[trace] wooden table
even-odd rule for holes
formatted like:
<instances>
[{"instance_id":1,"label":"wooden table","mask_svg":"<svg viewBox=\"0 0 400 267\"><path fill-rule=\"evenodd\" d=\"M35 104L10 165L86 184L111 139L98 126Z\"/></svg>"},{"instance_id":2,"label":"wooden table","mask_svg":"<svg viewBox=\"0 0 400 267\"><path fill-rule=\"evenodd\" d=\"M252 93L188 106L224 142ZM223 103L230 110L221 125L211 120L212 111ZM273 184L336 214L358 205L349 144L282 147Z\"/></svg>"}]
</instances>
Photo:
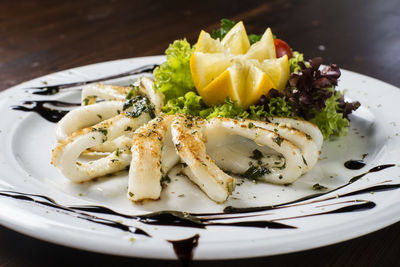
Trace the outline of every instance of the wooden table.
<instances>
[{"instance_id":1,"label":"wooden table","mask_svg":"<svg viewBox=\"0 0 400 267\"><path fill-rule=\"evenodd\" d=\"M2 0L0 6L0 91L24 81L49 73L77 66L115 59L161 54L172 40L185 37L193 44L201 28L210 31L218 26L220 18L229 18L237 21L244 20L249 32L260 33L268 26L282 39L287 41L296 50L302 51L309 58L319 55L325 59L324 63L337 63L340 67L368 75L400 87L400 2L395 0L379 1L346 0L328 1L309 0L299 1L280 0L274 1L155 1L54 1L40 0L12 1ZM384 229L360 238L321 248L286 255L229 261L192 262L192 266L265 266L269 265L290 266L294 265L355 266L398 266L400 262L400 222ZM139 266L179 266L180 262L127 258L97 254L59 246L25 236L2 227L0 231L0 266L40 266L73 265L120 266L124 265Z\"/></svg>"}]
</instances>

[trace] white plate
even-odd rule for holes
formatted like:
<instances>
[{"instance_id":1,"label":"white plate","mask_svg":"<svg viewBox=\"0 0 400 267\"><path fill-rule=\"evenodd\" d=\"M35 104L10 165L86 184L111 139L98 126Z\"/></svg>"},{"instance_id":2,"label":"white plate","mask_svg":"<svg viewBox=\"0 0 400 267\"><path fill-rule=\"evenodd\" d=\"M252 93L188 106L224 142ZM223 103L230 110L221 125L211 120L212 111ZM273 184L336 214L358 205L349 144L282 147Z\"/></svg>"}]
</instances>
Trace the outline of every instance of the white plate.
<instances>
[{"instance_id":1,"label":"white plate","mask_svg":"<svg viewBox=\"0 0 400 267\"><path fill-rule=\"evenodd\" d=\"M54 125L34 113L11 110L10 106L19 105L26 100L56 100L79 102L79 91L66 92L48 96L34 95L23 91L25 87L63 83L91 79L118 73L147 64L163 62L164 57L159 56L112 61L63 71L24 83L0 93L0 190L0 221L2 225L34 237L56 243L81 249L117 255L166 259L176 258L171 242L166 241L184 239L199 234L198 246L193 251L194 259L222 259L263 256L298 251L323 246L353 238L379 229L399 221L400 215L400 192L398 188L384 191L370 190L360 194L335 198L335 196L377 185L398 184L400 179L399 161L400 157L400 119L398 115L400 99L399 89L378 80L348 71L342 71L339 89L347 91L346 96L350 99L360 101L362 105L351 117L351 125L348 136L324 143L322 158L314 169L291 186L276 186L267 184L246 182L239 186L225 205L218 205L210 200L184 177L172 177L172 181L163 191L161 200L141 205L131 204L126 197L126 173L85 184L73 184L65 178L50 164L51 150L55 146ZM367 174L356 182L330 193L294 206L255 213L236 214L232 216L248 216L230 221L254 221L271 220L296 227L292 229L280 229L214 225L204 229L196 228L144 224L133 219L105 214L60 209L42 203L48 203L44 198L30 196L37 202L30 201L26 198L11 198L18 195L7 191L42 195L52 198L62 206L101 205L123 214L144 214L150 211L165 210L179 210L191 212L220 212L228 205L245 207L278 204L316 193L311 187L317 183L328 187L328 191L346 184L352 177L366 172L377 165L396 164L389 168ZM367 165L358 171L344 168L344 162L351 159L361 159L364 154ZM308 215L336 210L344 211L361 204L365 209L355 211L312 216ZM135 77L125 77L108 83L129 84ZM108 223L119 226L130 225L131 232L104 225ZM135 226L149 233L152 237L133 233ZM317 200L334 197L328 200Z\"/></svg>"}]
</instances>

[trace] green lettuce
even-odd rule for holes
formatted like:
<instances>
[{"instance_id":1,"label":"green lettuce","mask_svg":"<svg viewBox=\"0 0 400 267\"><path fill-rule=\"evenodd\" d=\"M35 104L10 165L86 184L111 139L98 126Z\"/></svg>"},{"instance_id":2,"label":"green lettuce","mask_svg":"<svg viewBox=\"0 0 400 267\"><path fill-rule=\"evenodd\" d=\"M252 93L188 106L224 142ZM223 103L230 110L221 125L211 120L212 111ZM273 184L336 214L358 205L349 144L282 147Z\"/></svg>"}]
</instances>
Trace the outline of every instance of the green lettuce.
<instances>
[{"instance_id":1,"label":"green lettuce","mask_svg":"<svg viewBox=\"0 0 400 267\"><path fill-rule=\"evenodd\" d=\"M167 60L154 70L155 85L155 89L162 92L165 97L165 101L182 96L186 93L191 91L195 91L195 87L192 79L190 67L190 58L194 50L194 48L184 39L182 40L177 40L172 43L165 52L167 56Z\"/></svg>"},{"instance_id":2,"label":"green lettuce","mask_svg":"<svg viewBox=\"0 0 400 267\"><path fill-rule=\"evenodd\" d=\"M339 112L339 106L338 101L341 97L341 93L339 91L335 91L333 95L325 101L325 106L320 112L316 112L315 117L310 121L318 126L322 133L325 139L327 139L331 136L342 136L347 135L349 125L349 121L343 117L343 113Z\"/></svg>"},{"instance_id":3,"label":"green lettuce","mask_svg":"<svg viewBox=\"0 0 400 267\"><path fill-rule=\"evenodd\" d=\"M296 51L293 51L292 53L292 57L290 58L289 59L290 73L297 72L301 70L300 66L297 64L300 62L304 63L307 67L307 64L304 60L304 56L303 54Z\"/></svg>"},{"instance_id":4,"label":"green lettuce","mask_svg":"<svg viewBox=\"0 0 400 267\"><path fill-rule=\"evenodd\" d=\"M189 114L195 116L199 116L201 111L205 109L207 109L207 107L203 101L201 96L198 95L194 92L188 92L183 96L181 96L174 99L170 99L167 103L162 109L163 112L167 114L174 114L178 113Z\"/></svg>"},{"instance_id":5,"label":"green lettuce","mask_svg":"<svg viewBox=\"0 0 400 267\"><path fill-rule=\"evenodd\" d=\"M189 92L182 96L174 99L170 99L163 108L162 111L167 114L174 114L179 113L188 114L201 117L208 120L217 117L223 117L241 119L249 118L250 119L259 120L269 116L289 116L291 109L285 101L284 99L277 98L269 102L270 111L268 112L264 110L264 106L260 105L251 105L248 110L246 110L239 106L236 101L232 100L229 98L225 99L224 103L219 104L209 107L205 104L201 96L198 95L194 92Z\"/></svg>"},{"instance_id":6,"label":"green lettuce","mask_svg":"<svg viewBox=\"0 0 400 267\"><path fill-rule=\"evenodd\" d=\"M202 118L209 119L216 117L220 117L239 118L246 118L249 116L248 112L247 112L234 101L229 98L227 98L223 104L216 105L202 111L199 114Z\"/></svg>"},{"instance_id":7,"label":"green lettuce","mask_svg":"<svg viewBox=\"0 0 400 267\"><path fill-rule=\"evenodd\" d=\"M274 97L276 98L271 98L267 104L266 104L268 112L268 116L289 117L292 117L292 108L288 102L287 102L285 97Z\"/></svg>"}]
</instances>

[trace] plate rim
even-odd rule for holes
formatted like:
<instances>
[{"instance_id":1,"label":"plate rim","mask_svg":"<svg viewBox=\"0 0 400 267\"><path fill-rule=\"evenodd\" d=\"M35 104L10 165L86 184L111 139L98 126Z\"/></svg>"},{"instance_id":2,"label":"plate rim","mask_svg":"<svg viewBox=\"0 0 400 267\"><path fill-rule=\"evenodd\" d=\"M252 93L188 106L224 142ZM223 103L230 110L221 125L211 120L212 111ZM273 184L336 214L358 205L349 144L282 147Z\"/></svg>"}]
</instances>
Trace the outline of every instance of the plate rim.
<instances>
[{"instance_id":1,"label":"plate rim","mask_svg":"<svg viewBox=\"0 0 400 267\"><path fill-rule=\"evenodd\" d=\"M276 255L290 253L317 248L342 242L362 236L379 230L390 225L394 224L400 220L400 214L397 219L395 216L385 220L385 222L379 221L375 216L373 227L370 223L366 229L364 226L363 230L353 234L346 234L346 238L340 238L334 239L329 242L320 242L312 246L307 246L306 248L288 249L279 253L267 254L253 254L245 256L237 254L227 257L215 257L205 257L197 258L195 252L194 259L197 260L224 259L251 258L255 257ZM7 220L7 216L3 216L0 211L0 225L15 231L40 240L78 249L80 249L97 253L102 253L112 255L117 255L131 257L135 257L157 259L176 259L173 253L166 257L159 253L156 257L142 254L138 255L136 252L134 255L119 254L112 251L93 249L66 242L61 242L62 240L53 236L46 235L46 238L45 236L33 233L27 228L22 228L15 224ZM119 63L119 62L131 60L149 59L160 60L166 57L162 55L157 55L153 56L137 57L100 62L68 69L55 72L38 77L11 87L0 92L0 96L6 93L21 87L25 84L31 83L47 76L50 76L55 74L78 69L83 67L86 68L90 68L95 67L101 64ZM370 76L355 72L343 69L341 71L346 72L352 75L356 75L366 79L370 79L388 86L398 89L397 87L393 85ZM379 211L381 213L387 213L387 209ZM56 234L57 230L54 231ZM400 207L398 209L400 212Z\"/></svg>"}]
</instances>

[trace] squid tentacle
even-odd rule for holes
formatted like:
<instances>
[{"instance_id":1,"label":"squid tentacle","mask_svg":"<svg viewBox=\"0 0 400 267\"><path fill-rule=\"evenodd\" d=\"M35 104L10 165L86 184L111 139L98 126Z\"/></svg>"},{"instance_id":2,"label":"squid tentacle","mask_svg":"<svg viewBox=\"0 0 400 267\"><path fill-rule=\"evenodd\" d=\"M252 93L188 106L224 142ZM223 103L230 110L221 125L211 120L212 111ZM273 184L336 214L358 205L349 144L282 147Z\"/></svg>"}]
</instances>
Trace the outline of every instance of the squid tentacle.
<instances>
[{"instance_id":1,"label":"squid tentacle","mask_svg":"<svg viewBox=\"0 0 400 267\"><path fill-rule=\"evenodd\" d=\"M139 117L135 118L130 117L125 114L121 114L95 125L91 127L85 128L73 133L66 139L60 142L53 151L52 160L52 164L60 169L63 174L74 182L84 182L100 176L122 170L129 165L131 160L130 149L130 142L128 142L122 147L105 157L100 159L87 162L78 162L78 159L82 152L89 148L103 143L107 140L112 140L124 134L125 129L128 127L136 129L151 119L149 113L142 113Z\"/></svg>"},{"instance_id":2,"label":"squid tentacle","mask_svg":"<svg viewBox=\"0 0 400 267\"><path fill-rule=\"evenodd\" d=\"M249 127L249 122L245 120L241 121L233 119L221 118L215 118L210 120L210 123L206 126L212 128L216 127L224 129L227 134L238 135L253 140L258 144L271 148L280 154L285 158L285 163L283 167L266 169L261 167L259 174L258 180L280 184L284 184L291 183L301 176L304 168L306 168L302 158L302 154L299 148L289 140L274 132L257 126Z\"/></svg>"},{"instance_id":3,"label":"squid tentacle","mask_svg":"<svg viewBox=\"0 0 400 267\"><path fill-rule=\"evenodd\" d=\"M161 192L161 178L168 172L168 168L162 167L162 163L165 159L165 155L171 155L171 154L166 154L163 149L166 136L173 116L162 116L154 119L149 122L134 132L133 139L133 144L131 150L132 156L132 160L129 171L128 192L128 198L134 201L141 201L147 199L159 199ZM172 156L172 165L175 165L179 160L179 159L175 152ZM172 148L174 153L174 148Z\"/></svg>"},{"instance_id":4,"label":"squid tentacle","mask_svg":"<svg viewBox=\"0 0 400 267\"><path fill-rule=\"evenodd\" d=\"M173 122L171 130L173 143L174 143L178 154L183 161L187 164L188 168L185 168L183 171L189 178L193 182L197 185L213 200L218 203L224 203L234 189L235 185L235 179L224 172L219 168L207 153L202 132L202 128L207 122L198 118L192 118L181 115L177 115Z\"/></svg>"}]
</instances>

